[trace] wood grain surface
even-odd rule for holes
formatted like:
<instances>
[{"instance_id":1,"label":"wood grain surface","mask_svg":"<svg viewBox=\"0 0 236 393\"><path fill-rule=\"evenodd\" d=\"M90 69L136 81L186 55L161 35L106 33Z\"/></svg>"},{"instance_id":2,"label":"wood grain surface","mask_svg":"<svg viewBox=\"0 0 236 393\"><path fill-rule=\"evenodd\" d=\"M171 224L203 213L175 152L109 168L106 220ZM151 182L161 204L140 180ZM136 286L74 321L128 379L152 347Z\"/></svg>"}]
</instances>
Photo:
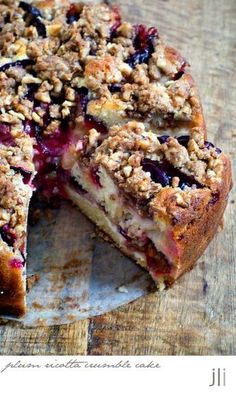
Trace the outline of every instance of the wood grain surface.
<instances>
[{"instance_id":1,"label":"wood grain surface","mask_svg":"<svg viewBox=\"0 0 236 393\"><path fill-rule=\"evenodd\" d=\"M216 236L195 268L187 274L171 289L160 295L153 294L99 317L64 326L29 328L22 328L16 323L2 323L0 327L0 353L4 355L217 355L236 355L236 317L235 313L236 295L235 277L236 273L236 244L235 189L231 193L225 217L225 229ZM236 141L236 5L235 0L119 0L125 18L134 23L144 23L157 26L161 34L167 42L181 51L191 64L192 74L198 83L205 114L209 138L226 151L231 157L235 169Z\"/></svg>"}]
</instances>

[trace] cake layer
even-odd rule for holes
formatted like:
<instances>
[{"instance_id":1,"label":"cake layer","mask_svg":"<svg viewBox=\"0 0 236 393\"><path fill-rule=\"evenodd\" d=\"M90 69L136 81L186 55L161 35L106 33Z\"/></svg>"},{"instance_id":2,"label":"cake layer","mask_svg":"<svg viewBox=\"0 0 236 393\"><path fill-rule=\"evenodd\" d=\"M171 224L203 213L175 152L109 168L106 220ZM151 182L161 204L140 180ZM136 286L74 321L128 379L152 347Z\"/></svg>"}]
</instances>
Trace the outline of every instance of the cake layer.
<instances>
[{"instance_id":1,"label":"cake layer","mask_svg":"<svg viewBox=\"0 0 236 393\"><path fill-rule=\"evenodd\" d=\"M124 126L111 128L106 139L97 147L81 142L86 148L77 152L77 158L71 162L70 175L74 182L69 182L67 189L69 196L94 223L108 235L120 249L148 270L159 286L170 285L184 272L192 267L197 259L203 252L212 238L221 222L231 184L230 161L220 150L196 134L195 138L178 138L158 136L150 131L146 131L143 123L131 122ZM87 152L95 149L88 159Z\"/></svg>"}]
</instances>

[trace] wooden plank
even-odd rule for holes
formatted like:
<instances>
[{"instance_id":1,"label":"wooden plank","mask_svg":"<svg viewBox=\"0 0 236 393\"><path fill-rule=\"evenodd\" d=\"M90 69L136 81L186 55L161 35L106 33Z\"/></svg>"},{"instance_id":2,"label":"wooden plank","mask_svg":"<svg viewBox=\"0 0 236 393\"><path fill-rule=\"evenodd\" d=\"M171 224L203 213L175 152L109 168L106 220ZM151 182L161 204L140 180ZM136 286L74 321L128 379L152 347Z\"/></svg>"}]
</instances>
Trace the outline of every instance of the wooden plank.
<instances>
[{"instance_id":1,"label":"wooden plank","mask_svg":"<svg viewBox=\"0 0 236 393\"><path fill-rule=\"evenodd\" d=\"M0 326L0 354L3 355L86 355L87 351L87 342L88 320L84 320L73 324L49 327L27 328L22 328L16 323L10 323Z\"/></svg>"}]
</instances>

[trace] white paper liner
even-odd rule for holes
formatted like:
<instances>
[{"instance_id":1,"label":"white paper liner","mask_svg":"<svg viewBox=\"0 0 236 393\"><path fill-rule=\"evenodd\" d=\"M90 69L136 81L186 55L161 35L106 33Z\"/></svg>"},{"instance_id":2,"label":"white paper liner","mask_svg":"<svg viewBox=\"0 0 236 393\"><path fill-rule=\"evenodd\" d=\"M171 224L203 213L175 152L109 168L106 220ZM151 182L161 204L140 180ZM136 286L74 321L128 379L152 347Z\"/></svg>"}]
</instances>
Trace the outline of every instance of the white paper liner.
<instances>
[{"instance_id":1,"label":"white paper liner","mask_svg":"<svg viewBox=\"0 0 236 393\"><path fill-rule=\"evenodd\" d=\"M113 246L96 235L94 226L77 208L64 202L60 209L49 211L49 215L44 215L36 226L29 227L27 270L27 276L37 275L38 279L27 295L27 303L28 311L24 318L18 320L26 326L32 327L43 325L65 324L105 313L130 302L148 293L154 288L153 283L149 275L132 261L123 255Z\"/></svg>"}]
</instances>

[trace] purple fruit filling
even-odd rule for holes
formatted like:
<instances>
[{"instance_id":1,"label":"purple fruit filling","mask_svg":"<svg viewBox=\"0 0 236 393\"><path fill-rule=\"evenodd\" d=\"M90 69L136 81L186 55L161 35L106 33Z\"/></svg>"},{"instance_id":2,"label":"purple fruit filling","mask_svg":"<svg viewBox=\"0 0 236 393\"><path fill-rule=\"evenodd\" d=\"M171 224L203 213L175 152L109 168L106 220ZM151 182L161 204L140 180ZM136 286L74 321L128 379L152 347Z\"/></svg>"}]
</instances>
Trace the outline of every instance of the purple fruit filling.
<instances>
[{"instance_id":1,"label":"purple fruit filling","mask_svg":"<svg viewBox=\"0 0 236 393\"><path fill-rule=\"evenodd\" d=\"M142 24L134 26L135 31L134 46L136 50L142 49L147 45L152 44L153 46L153 41L159 34L158 35L158 30L154 27L152 27L148 29L143 25Z\"/></svg>"},{"instance_id":2,"label":"purple fruit filling","mask_svg":"<svg viewBox=\"0 0 236 393\"><path fill-rule=\"evenodd\" d=\"M161 144L166 143L164 142L168 142L166 141L170 138L169 137L168 135L164 135L162 136L158 136L158 139Z\"/></svg>"},{"instance_id":3,"label":"purple fruit filling","mask_svg":"<svg viewBox=\"0 0 236 393\"><path fill-rule=\"evenodd\" d=\"M179 143L180 144L186 148L188 147L188 144L190 137L186 135L182 136L181 136L177 138L177 139Z\"/></svg>"},{"instance_id":4,"label":"purple fruit filling","mask_svg":"<svg viewBox=\"0 0 236 393\"><path fill-rule=\"evenodd\" d=\"M188 143L190 139L190 136L186 135L181 136L177 137L177 139L179 143L180 144L186 148L188 148ZM216 152L219 154L221 153L221 149L215 147L213 143L208 141L205 141L204 144L205 148L209 149L211 148L215 148ZM169 136L165 135L161 136L158 136L158 139L161 144L167 142Z\"/></svg>"},{"instance_id":5,"label":"purple fruit filling","mask_svg":"<svg viewBox=\"0 0 236 393\"><path fill-rule=\"evenodd\" d=\"M208 148L206 149L215 148L216 152L218 153L216 154L220 154L222 152L220 148L216 148L215 147L214 144L208 141L205 141L205 147Z\"/></svg>"},{"instance_id":6,"label":"purple fruit filling","mask_svg":"<svg viewBox=\"0 0 236 393\"><path fill-rule=\"evenodd\" d=\"M171 186L173 177L179 177L179 187L183 190L186 186L191 187L194 185L198 188L204 187L195 179L191 176L186 175L178 169L172 166L169 162L165 161L160 162L156 161L146 158L143 159L142 166L144 171L151 173L151 178L154 182L159 183L164 187Z\"/></svg>"},{"instance_id":7,"label":"purple fruit filling","mask_svg":"<svg viewBox=\"0 0 236 393\"><path fill-rule=\"evenodd\" d=\"M96 187L102 188L102 186L100 182L100 178L98 173L98 169L94 167L95 168L91 168L90 170L90 174L92 181Z\"/></svg>"},{"instance_id":8,"label":"purple fruit filling","mask_svg":"<svg viewBox=\"0 0 236 393\"><path fill-rule=\"evenodd\" d=\"M24 60L19 60L14 62L8 63L1 66L0 69L1 72L5 72L7 70L12 67L22 67L24 68L31 65L33 65L36 63L32 60L28 59L22 59Z\"/></svg>"},{"instance_id":9,"label":"purple fruit filling","mask_svg":"<svg viewBox=\"0 0 236 393\"><path fill-rule=\"evenodd\" d=\"M24 262L19 259L15 258L10 261L10 265L13 269L14 268L20 269L24 267Z\"/></svg>"},{"instance_id":10,"label":"purple fruit filling","mask_svg":"<svg viewBox=\"0 0 236 393\"><path fill-rule=\"evenodd\" d=\"M2 239L9 247L13 247L16 240L16 235L12 231L8 224L6 224L1 228L0 229L0 234L2 238Z\"/></svg>"},{"instance_id":11,"label":"purple fruit filling","mask_svg":"<svg viewBox=\"0 0 236 393\"><path fill-rule=\"evenodd\" d=\"M110 39L112 40L116 35L117 30L121 25L121 17L120 12L118 7L113 7L113 12L115 16L115 23L111 26L110 31Z\"/></svg>"},{"instance_id":12,"label":"purple fruit filling","mask_svg":"<svg viewBox=\"0 0 236 393\"><path fill-rule=\"evenodd\" d=\"M132 241L132 239L129 235L128 237L127 231L123 229L123 228L119 226L118 229L119 233L126 239L128 243L131 243Z\"/></svg>"},{"instance_id":13,"label":"purple fruit filling","mask_svg":"<svg viewBox=\"0 0 236 393\"><path fill-rule=\"evenodd\" d=\"M89 129L95 128L98 132L102 134L106 134L108 133L108 129L105 123L101 120L91 115L85 115L84 120L84 124L86 128L86 129L91 130Z\"/></svg>"},{"instance_id":14,"label":"purple fruit filling","mask_svg":"<svg viewBox=\"0 0 236 393\"><path fill-rule=\"evenodd\" d=\"M65 185L69 183L69 174L65 171L60 168L53 168L48 165L44 167L44 172L42 171L36 176L34 180L34 184L36 188L44 198L48 202L52 202L55 207L57 203L60 199L67 199L67 194L65 189Z\"/></svg>"},{"instance_id":15,"label":"purple fruit filling","mask_svg":"<svg viewBox=\"0 0 236 393\"><path fill-rule=\"evenodd\" d=\"M143 25L138 25L134 27L135 31L135 37L133 43L134 47L136 50L136 52L128 58L126 62L133 68L138 64L145 63L147 63L154 51L154 44L155 38L159 37L158 36L158 32L156 28L152 27L147 30L145 26Z\"/></svg>"},{"instance_id":16,"label":"purple fruit filling","mask_svg":"<svg viewBox=\"0 0 236 393\"><path fill-rule=\"evenodd\" d=\"M35 137L36 143L34 147L34 161L37 173L36 177L33 180L33 184L43 195L47 200L54 199L57 195L61 198L67 198L64 188L66 181L69 181L69 176L65 180L65 175L60 167L61 157L71 142L71 133L69 128L67 122L62 122L61 127L54 131L52 135L45 135L43 131L51 121L49 110L49 105L45 104L35 104L41 107L40 108L44 109L45 113L43 117L44 126L42 128L32 121L26 121L24 125L24 132L28 134L32 137Z\"/></svg>"},{"instance_id":17,"label":"purple fruit filling","mask_svg":"<svg viewBox=\"0 0 236 393\"><path fill-rule=\"evenodd\" d=\"M34 101L34 95L36 92L39 86L39 84L33 83L27 85L28 89L28 90L24 97L25 98L32 102Z\"/></svg>"},{"instance_id":18,"label":"purple fruit filling","mask_svg":"<svg viewBox=\"0 0 236 393\"><path fill-rule=\"evenodd\" d=\"M74 22L78 21L81 13L81 7L77 7L79 6L75 4L71 4L71 5L68 11L66 16L67 18L67 22L68 24L72 24Z\"/></svg>"},{"instance_id":19,"label":"purple fruit filling","mask_svg":"<svg viewBox=\"0 0 236 393\"><path fill-rule=\"evenodd\" d=\"M15 147L16 145L14 140L11 134L9 125L5 125L7 124L0 123L0 143L4 145L9 146Z\"/></svg>"},{"instance_id":20,"label":"purple fruit filling","mask_svg":"<svg viewBox=\"0 0 236 393\"><path fill-rule=\"evenodd\" d=\"M76 107L74 113L72 113L73 117L77 117L85 114L87 109L87 105L89 100L88 95L89 92L87 88L86 87L82 87L76 90Z\"/></svg>"},{"instance_id":21,"label":"purple fruit filling","mask_svg":"<svg viewBox=\"0 0 236 393\"><path fill-rule=\"evenodd\" d=\"M46 35L46 30L45 26L41 20L40 19L42 16L41 12L35 7L28 3L22 1L19 3L19 7L23 9L26 13L26 20L28 24L28 25L32 25L36 27L38 33L40 37L46 38L47 34Z\"/></svg>"},{"instance_id":22,"label":"purple fruit filling","mask_svg":"<svg viewBox=\"0 0 236 393\"><path fill-rule=\"evenodd\" d=\"M166 170L167 169L163 164L153 160L145 158L142 163L143 170L146 172L150 172L152 180L157 183L159 183L164 187L170 185L170 177L167 175Z\"/></svg>"},{"instance_id":23,"label":"purple fruit filling","mask_svg":"<svg viewBox=\"0 0 236 393\"><path fill-rule=\"evenodd\" d=\"M32 172L29 171L21 167L19 167L11 166L11 170L12 168L16 173L20 173L22 176L24 185L25 184L29 184L32 176Z\"/></svg>"},{"instance_id":24,"label":"purple fruit filling","mask_svg":"<svg viewBox=\"0 0 236 393\"><path fill-rule=\"evenodd\" d=\"M109 85L108 84L108 88L111 93L113 93L120 92L122 87L122 85L117 83Z\"/></svg>"},{"instance_id":25,"label":"purple fruit filling","mask_svg":"<svg viewBox=\"0 0 236 393\"><path fill-rule=\"evenodd\" d=\"M19 3L19 7L21 8L28 13L32 15L30 16L37 17L42 17L42 15L40 11L35 7L28 3L22 1Z\"/></svg>"}]
</instances>

